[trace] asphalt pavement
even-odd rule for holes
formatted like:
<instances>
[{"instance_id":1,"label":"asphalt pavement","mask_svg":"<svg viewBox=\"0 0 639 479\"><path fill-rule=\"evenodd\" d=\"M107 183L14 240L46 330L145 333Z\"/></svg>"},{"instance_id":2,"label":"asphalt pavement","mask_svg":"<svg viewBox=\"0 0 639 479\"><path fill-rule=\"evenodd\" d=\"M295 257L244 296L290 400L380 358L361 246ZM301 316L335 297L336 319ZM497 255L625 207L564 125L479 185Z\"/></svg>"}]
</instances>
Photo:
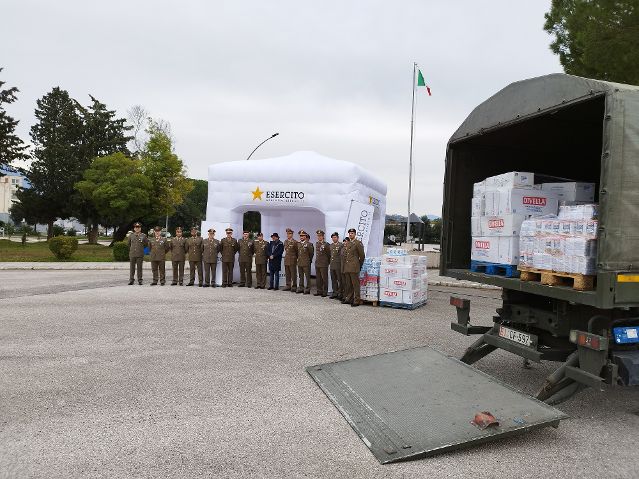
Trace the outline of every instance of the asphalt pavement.
<instances>
[{"instance_id":1,"label":"asphalt pavement","mask_svg":"<svg viewBox=\"0 0 639 479\"><path fill-rule=\"evenodd\" d=\"M381 466L323 393L304 370L305 366L427 345L458 358L472 340L449 330L456 311L448 303L451 292L469 295L474 324L489 324L498 302L499 291L430 286L428 306L412 311L366 306L352 308L326 298L260 290L134 285L128 287L126 271L0 271L0 477L112 477L311 477L315 478L498 477L637 477L639 413L639 390L616 388L602 393L587 389L558 408L570 416L557 429L547 428L524 435L416 461ZM552 369L552 363L523 368L519 358L499 350L476 364L479 369L531 394Z\"/></svg>"}]
</instances>

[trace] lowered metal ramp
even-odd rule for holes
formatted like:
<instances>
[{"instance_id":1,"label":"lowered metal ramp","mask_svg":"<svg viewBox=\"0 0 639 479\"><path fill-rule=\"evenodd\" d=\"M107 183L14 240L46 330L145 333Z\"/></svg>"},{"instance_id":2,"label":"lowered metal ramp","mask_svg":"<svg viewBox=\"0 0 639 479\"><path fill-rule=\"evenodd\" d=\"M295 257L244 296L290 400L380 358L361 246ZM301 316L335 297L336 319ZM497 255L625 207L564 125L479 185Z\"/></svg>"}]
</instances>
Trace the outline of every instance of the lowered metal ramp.
<instances>
[{"instance_id":1,"label":"lowered metal ramp","mask_svg":"<svg viewBox=\"0 0 639 479\"><path fill-rule=\"evenodd\" d=\"M386 463L429 456L511 435L519 434L545 426L557 427L561 419L568 418L562 412L506 385L474 368L430 348L423 347L350 360L308 367L307 371L381 463Z\"/></svg>"}]
</instances>

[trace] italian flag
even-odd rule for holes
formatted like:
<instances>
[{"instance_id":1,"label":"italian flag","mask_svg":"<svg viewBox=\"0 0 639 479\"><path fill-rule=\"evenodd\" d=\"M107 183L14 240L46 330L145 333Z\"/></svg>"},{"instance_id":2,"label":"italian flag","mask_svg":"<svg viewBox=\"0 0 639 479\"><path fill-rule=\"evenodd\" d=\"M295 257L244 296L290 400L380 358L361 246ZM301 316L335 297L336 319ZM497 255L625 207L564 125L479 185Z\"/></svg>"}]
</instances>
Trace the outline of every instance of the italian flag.
<instances>
[{"instance_id":1,"label":"italian flag","mask_svg":"<svg viewBox=\"0 0 639 479\"><path fill-rule=\"evenodd\" d=\"M421 70L418 70L418 79L417 86L425 86L429 96L431 96L431 91L429 86L425 84L424 78L422 74Z\"/></svg>"}]
</instances>

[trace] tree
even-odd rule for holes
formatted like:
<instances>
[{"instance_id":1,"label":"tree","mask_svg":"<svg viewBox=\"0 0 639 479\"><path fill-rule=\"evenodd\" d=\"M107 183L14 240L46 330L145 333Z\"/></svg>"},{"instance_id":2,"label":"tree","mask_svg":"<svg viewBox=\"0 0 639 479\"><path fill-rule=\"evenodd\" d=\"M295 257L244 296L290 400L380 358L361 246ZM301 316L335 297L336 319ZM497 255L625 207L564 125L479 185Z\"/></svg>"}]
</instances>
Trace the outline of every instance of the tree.
<instances>
[{"instance_id":1,"label":"tree","mask_svg":"<svg viewBox=\"0 0 639 479\"><path fill-rule=\"evenodd\" d=\"M15 134L15 129L19 122L8 115L3 105L13 103L16 99L16 94L19 90L15 87L4 89L3 86L6 83L0 80L0 168L10 166L13 161L27 159L26 148L21 139ZM4 175L0 170L0 176ZM3 68L0 68L0 72L2 72Z\"/></svg>"},{"instance_id":2,"label":"tree","mask_svg":"<svg viewBox=\"0 0 639 479\"><path fill-rule=\"evenodd\" d=\"M120 152L128 156L129 152L126 144L133 138L126 133L133 127L126 125L126 120L122 118L116 118L116 111L108 109L106 105L90 95L92 103L87 109L76 102L77 107L81 114L83 122L82 140L80 150L83 171L90 166L96 157L109 155ZM98 227L100 223L100 216L92 201L80 194L76 194L73 198L72 214L88 227L88 243L97 245ZM74 179L80 181L81 175Z\"/></svg>"},{"instance_id":3,"label":"tree","mask_svg":"<svg viewBox=\"0 0 639 479\"><path fill-rule=\"evenodd\" d=\"M556 38L549 46L553 52L559 55L560 62L566 73L592 78L631 84L639 84L639 3L635 0L553 0L550 11L545 15L544 29Z\"/></svg>"},{"instance_id":4,"label":"tree","mask_svg":"<svg viewBox=\"0 0 639 479\"><path fill-rule=\"evenodd\" d=\"M107 156L95 158L88 169L84 173L84 179L76 183L75 187L86 200L90 201L99 216L101 223L105 225L123 225L124 229L133 221L145 215L149 209L153 185L151 180L143 174L140 162L127 157L122 153L118 152Z\"/></svg>"},{"instance_id":5,"label":"tree","mask_svg":"<svg viewBox=\"0 0 639 479\"><path fill-rule=\"evenodd\" d=\"M181 226L184 228L189 228L194 225L199 225L205 217L208 194L208 182L204 180L191 179L194 188L185 196L184 201L181 205L176 206L176 210L174 214L169 217L169 230L174 231L176 226Z\"/></svg>"},{"instance_id":6,"label":"tree","mask_svg":"<svg viewBox=\"0 0 639 479\"><path fill-rule=\"evenodd\" d=\"M157 120L152 119L149 112L142 105L135 105L127 111L127 117L132 129L132 135L131 142L134 157L139 158L142 154L145 146L149 139L149 131L152 125L155 130L165 133L174 148L175 140L172 132L172 128L169 122L161 119Z\"/></svg>"},{"instance_id":7,"label":"tree","mask_svg":"<svg viewBox=\"0 0 639 479\"><path fill-rule=\"evenodd\" d=\"M151 214L157 217L169 216L173 214L177 205L182 204L186 196L193 188L193 184L185 175L184 165L177 155L172 150L172 143L170 137L151 119L148 132L149 138L142 156L142 169L145 175L150 178L153 184Z\"/></svg>"},{"instance_id":8,"label":"tree","mask_svg":"<svg viewBox=\"0 0 639 479\"><path fill-rule=\"evenodd\" d=\"M37 123L32 126L30 134L34 145L33 154L33 161L27 175L33 190L39 197L39 202L45 204L47 213L46 222L48 226L47 239L51 238L53 223L57 218L67 218L72 214L71 201L74 191L73 185L81 176L85 166L81 153L81 145L83 137L83 122L75 103L66 91L56 87L37 102L35 113Z\"/></svg>"}]
</instances>

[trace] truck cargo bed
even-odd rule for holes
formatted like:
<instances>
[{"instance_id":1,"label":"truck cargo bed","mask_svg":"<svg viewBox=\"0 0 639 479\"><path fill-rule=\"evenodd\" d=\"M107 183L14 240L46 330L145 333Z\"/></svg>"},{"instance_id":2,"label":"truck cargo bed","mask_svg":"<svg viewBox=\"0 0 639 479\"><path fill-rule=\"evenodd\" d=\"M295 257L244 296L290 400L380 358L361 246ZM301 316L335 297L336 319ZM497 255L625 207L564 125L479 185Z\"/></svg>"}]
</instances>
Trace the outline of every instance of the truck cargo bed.
<instances>
[{"instance_id":1,"label":"truck cargo bed","mask_svg":"<svg viewBox=\"0 0 639 479\"><path fill-rule=\"evenodd\" d=\"M552 298L564 300L591 306L597 306L597 298L596 291L579 291L569 287L544 285L537 282L530 282L522 281L518 278L509 278L502 276L489 275L484 273L474 272L468 269L448 269L446 273L449 276L458 279L488 284L513 290L521 291Z\"/></svg>"}]
</instances>

